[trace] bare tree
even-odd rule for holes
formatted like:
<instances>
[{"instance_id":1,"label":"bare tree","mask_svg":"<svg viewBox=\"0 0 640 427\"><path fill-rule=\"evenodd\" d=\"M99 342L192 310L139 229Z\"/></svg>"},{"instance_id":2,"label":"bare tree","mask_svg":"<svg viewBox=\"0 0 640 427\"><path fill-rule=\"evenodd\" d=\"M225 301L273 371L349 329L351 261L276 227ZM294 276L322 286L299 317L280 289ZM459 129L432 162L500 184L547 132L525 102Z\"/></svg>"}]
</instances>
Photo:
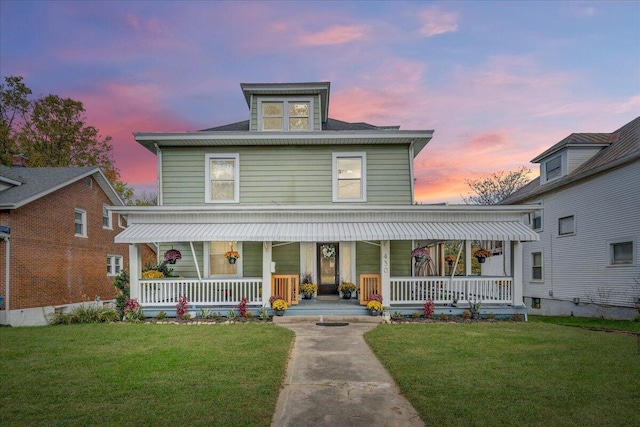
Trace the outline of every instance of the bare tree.
<instances>
[{"instance_id":1,"label":"bare tree","mask_svg":"<svg viewBox=\"0 0 640 427\"><path fill-rule=\"evenodd\" d=\"M472 191L471 195L462 198L466 204L493 205L497 204L529 182L530 169L523 166L517 170L509 172L500 171L492 174L488 177L474 180L467 179L465 181Z\"/></svg>"}]
</instances>

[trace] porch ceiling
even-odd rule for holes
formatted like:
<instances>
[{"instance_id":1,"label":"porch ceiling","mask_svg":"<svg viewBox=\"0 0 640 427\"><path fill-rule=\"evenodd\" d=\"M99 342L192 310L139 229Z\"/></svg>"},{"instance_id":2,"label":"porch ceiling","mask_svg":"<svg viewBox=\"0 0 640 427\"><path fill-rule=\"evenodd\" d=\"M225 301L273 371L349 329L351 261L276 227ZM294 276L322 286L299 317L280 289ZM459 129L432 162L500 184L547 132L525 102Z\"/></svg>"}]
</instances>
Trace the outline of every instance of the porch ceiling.
<instances>
[{"instance_id":1,"label":"porch ceiling","mask_svg":"<svg viewBox=\"0 0 640 427\"><path fill-rule=\"evenodd\" d=\"M449 222L413 223L369 222L331 223L216 223L182 224L176 223L132 224L115 238L116 243L178 242L185 241L286 241L309 242L336 241L386 240L478 240L535 241L539 239L538 234L520 222Z\"/></svg>"}]
</instances>

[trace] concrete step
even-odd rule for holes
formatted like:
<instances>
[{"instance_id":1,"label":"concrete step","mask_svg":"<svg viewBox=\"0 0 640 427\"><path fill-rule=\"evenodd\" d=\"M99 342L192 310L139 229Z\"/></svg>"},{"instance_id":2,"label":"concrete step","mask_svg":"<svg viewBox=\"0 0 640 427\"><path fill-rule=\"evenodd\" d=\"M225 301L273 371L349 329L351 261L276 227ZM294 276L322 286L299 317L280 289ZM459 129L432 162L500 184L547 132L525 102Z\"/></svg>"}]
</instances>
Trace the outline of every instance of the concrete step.
<instances>
[{"instance_id":1,"label":"concrete step","mask_svg":"<svg viewBox=\"0 0 640 427\"><path fill-rule=\"evenodd\" d=\"M321 322L326 323L382 323L382 316L360 315L302 315L288 316L286 312L283 316L273 316L273 323L278 324L305 323L309 323L313 324Z\"/></svg>"}]
</instances>

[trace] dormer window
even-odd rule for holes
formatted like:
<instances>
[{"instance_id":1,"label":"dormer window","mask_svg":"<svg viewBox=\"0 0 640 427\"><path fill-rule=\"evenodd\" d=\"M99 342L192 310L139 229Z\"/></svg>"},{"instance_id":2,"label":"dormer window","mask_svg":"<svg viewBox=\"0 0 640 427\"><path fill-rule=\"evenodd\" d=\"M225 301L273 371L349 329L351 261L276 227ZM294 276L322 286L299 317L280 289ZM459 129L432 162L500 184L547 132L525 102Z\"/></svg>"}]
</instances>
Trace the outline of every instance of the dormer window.
<instances>
[{"instance_id":1,"label":"dormer window","mask_svg":"<svg viewBox=\"0 0 640 427\"><path fill-rule=\"evenodd\" d=\"M552 158L543 163L542 168L544 182L548 182L556 179L562 177L562 162L563 164L562 154Z\"/></svg>"},{"instance_id":2,"label":"dormer window","mask_svg":"<svg viewBox=\"0 0 640 427\"><path fill-rule=\"evenodd\" d=\"M313 130L312 117L312 104L311 99L305 98L296 98L294 99L264 99L259 102L259 129L263 131L306 131Z\"/></svg>"}]
</instances>

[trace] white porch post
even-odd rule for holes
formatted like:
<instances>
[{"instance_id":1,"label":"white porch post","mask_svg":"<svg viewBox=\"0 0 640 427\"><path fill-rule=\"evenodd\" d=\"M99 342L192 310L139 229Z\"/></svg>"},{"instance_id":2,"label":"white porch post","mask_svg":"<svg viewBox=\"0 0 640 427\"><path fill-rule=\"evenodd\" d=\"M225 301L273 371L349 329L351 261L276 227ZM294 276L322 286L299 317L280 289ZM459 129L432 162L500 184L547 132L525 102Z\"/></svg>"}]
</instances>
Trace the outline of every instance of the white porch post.
<instances>
[{"instance_id":1,"label":"white porch post","mask_svg":"<svg viewBox=\"0 0 640 427\"><path fill-rule=\"evenodd\" d=\"M390 244L389 240L382 240L380 246L380 265L381 285L381 289L383 301L383 305L388 305L391 300L390 283Z\"/></svg>"},{"instance_id":2,"label":"white porch post","mask_svg":"<svg viewBox=\"0 0 640 427\"><path fill-rule=\"evenodd\" d=\"M130 285L130 299L140 299L140 293L139 280L141 273L141 252L139 249L139 244L129 244L129 267L130 275L129 273Z\"/></svg>"},{"instance_id":3,"label":"white porch post","mask_svg":"<svg viewBox=\"0 0 640 427\"><path fill-rule=\"evenodd\" d=\"M465 243L465 250L464 248L465 254L465 276L470 276L472 273L472 268L471 270L472 265L471 260L472 256L471 249L471 240L465 240L464 245Z\"/></svg>"},{"instance_id":4,"label":"white porch post","mask_svg":"<svg viewBox=\"0 0 640 427\"><path fill-rule=\"evenodd\" d=\"M517 241L511 241L511 260L513 283L513 298L512 305L518 307L524 306L523 293L523 246L521 242Z\"/></svg>"},{"instance_id":5,"label":"white porch post","mask_svg":"<svg viewBox=\"0 0 640 427\"><path fill-rule=\"evenodd\" d=\"M262 306L268 306L268 303L271 296L271 275L272 253L272 242L267 242L263 242L262 275Z\"/></svg>"}]
</instances>

